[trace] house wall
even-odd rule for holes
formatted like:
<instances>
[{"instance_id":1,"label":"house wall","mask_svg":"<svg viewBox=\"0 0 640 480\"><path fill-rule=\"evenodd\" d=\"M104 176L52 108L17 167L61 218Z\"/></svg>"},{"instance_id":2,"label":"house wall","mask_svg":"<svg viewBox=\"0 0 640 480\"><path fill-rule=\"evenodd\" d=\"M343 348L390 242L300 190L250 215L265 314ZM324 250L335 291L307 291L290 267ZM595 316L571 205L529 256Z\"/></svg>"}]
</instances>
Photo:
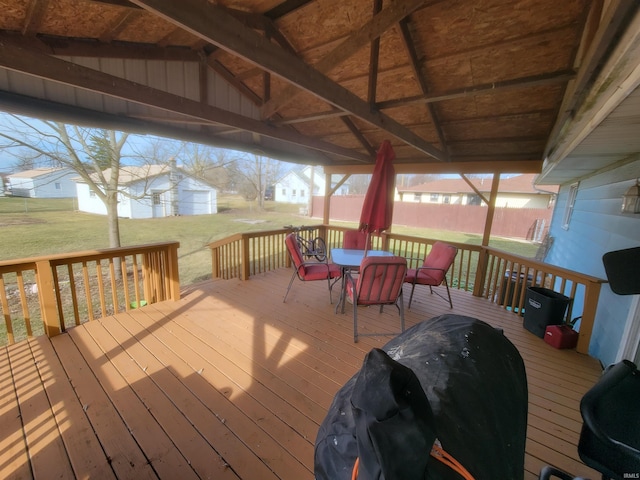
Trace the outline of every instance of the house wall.
<instances>
[{"instance_id":1,"label":"house wall","mask_svg":"<svg viewBox=\"0 0 640 480\"><path fill-rule=\"evenodd\" d=\"M217 191L210 186L192 177L184 177L178 185L179 197L179 215L217 214Z\"/></svg>"},{"instance_id":2,"label":"house wall","mask_svg":"<svg viewBox=\"0 0 640 480\"><path fill-rule=\"evenodd\" d=\"M527 208L544 209L549 206L550 199L550 195L540 194L530 195L526 194L508 193L499 193L496 198L496 207L505 208ZM469 194L461 194L453 193L451 194L439 193L438 198L435 202L431 200L431 193L423 193L403 192L402 195L397 195L395 199L407 203L420 203L445 204L445 197L449 198L449 204L454 205L467 205L469 202Z\"/></svg>"},{"instance_id":3,"label":"house wall","mask_svg":"<svg viewBox=\"0 0 640 480\"><path fill-rule=\"evenodd\" d=\"M9 177L8 182L10 187L11 195L18 197L35 197L35 188L33 178Z\"/></svg>"},{"instance_id":4,"label":"house wall","mask_svg":"<svg viewBox=\"0 0 640 480\"><path fill-rule=\"evenodd\" d=\"M148 182L137 182L129 186L132 196L140 196L146 194L143 198L130 200L131 210L130 218L149 218L170 216L174 213L171 203L170 180L168 175L161 175ZM210 186L191 177L182 175L178 182L177 195L178 199L177 206L177 215L213 214L217 213L217 191ZM156 193L160 201L159 205L153 205L153 193Z\"/></svg>"},{"instance_id":5,"label":"house wall","mask_svg":"<svg viewBox=\"0 0 640 480\"><path fill-rule=\"evenodd\" d=\"M582 179L579 183L573 210L567 229L563 228L564 218L570 187L570 183L561 187L550 231L554 242L545 260L549 263L601 278L606 279L602 256L606 252L640 245L640 215L625 214L621 213L622 196L635 181L640 174L640 160ZM589 354L597 358L605 365L614 363L620 346L625 340L623 336L631 308L634 296L620 296L612 292L608 285L603 284L589 350ZM583 303L582 295L573 301Z\"/></svg>"},{"instance_id":6,"label":"house wall","mask_svg":"<svg viewBox=\"0 0 640 480\"><path fill-rule=\"evenodd\" d=\"M119 195L118 212L118 217L139 219L170 216L173 214L171 206L170 184L168 175L163 175L146 182L142 181L134 183L128 186L129 193L134 197L143 197L141 198L131 198L125 195ZM183 177L178 184L178 215L217 214L217 193L215 189L191 177ZM78 204L80 210L85 212L106 215L106 206L97 196L91 197L89 186L80 182L77 186ZM159 196L160 204L153 207L153 195L154 191Z\"/></svg>"},{"instance_id":7,"label":"house wall","mask_svg":"<svg viewBox=\"0 0 640 480\"><path fill-rule=\"evenodd\" d=\"M103 215L107 214L106 206L97 195L91 195L91 190L88 184L84 183L77 183L76 188L78 203L78 209L83 212Z\"/></svg>"},{"instance_id":8,"label":"house wall","mask_svg":"<svg viewBox=\"0 0 640 480\"><path fill-rule=\"evenodd\" d=\"M496 207L509 208L546 208L549 206L550 196L543 194L528 195L520 194L499 193L496 198Z\"/></svg>"},{"instance_id":9,"label":"house wall","mask_svg":"<svg viewBox=\"0 0 640 480\"><path fill-rule=\"evenodd\" d=\"M437 201L432 201L431 193L410 192L404 192L401 194L397 194L395 198L396 201L401 201L407 203L420 203L443 204L466 204L466 194L460 194L438 193ZM448 199L448 202L445 200Z\"/></svg>"},{"instance_id":10,"label":"house wall","mask_svg":"<svg viewBox=\"0 0 640 480\"><path fill-rule=\"evenodd\" d=\"M21 196L35 198L70 198L76 196L76 189L75 182L71 179L78 176L73 170L66 169L65 171L53 172L49 174L45 174L32 178L9 177L9 182L11 186L11 191L14 196Z\"/></svg>"},{"instance_id":11,"label":"house wall","mask_svg":"<svg viewBox=\"0 0 640 480\"><path fill-rule=\"evenodd\" d=\"M278 202L282 202L298 204L307 204L309 201L309 187L307 182L306 182L297 175L292 173L283 177L280 181L275 184L274 200Z\"/></svg>"}]
</instances>

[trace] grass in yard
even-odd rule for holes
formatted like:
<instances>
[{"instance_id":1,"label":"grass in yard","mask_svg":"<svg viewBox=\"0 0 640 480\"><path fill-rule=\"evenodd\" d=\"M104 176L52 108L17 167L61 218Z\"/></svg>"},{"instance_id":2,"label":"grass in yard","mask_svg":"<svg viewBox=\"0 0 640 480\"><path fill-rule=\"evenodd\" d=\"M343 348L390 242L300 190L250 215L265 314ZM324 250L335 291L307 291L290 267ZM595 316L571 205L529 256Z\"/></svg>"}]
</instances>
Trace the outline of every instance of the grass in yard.
<instances>
[{"instance_id":1,"label":"grass in yard","mask_svg":"<svg viewBox=\"0 0 640 480\"><path fill-rule=\"evenodd\" d=\"M138 220L120 219L121 242L125 246L129 246L166 241L180 241L179 257L180 279L182 286L210 278L211 274L211 254L206 244L236 233L276 229L288 224L318 224L322 221L298 215L299 206L267 202L265 210L260 210L254 202L248 202L237 196L221 196L218 203L219 213L215 215L185 216ZM77 212L74 199L33 199L0 197L0 233L2 237L0 260L5 260L52 254L108 248L107 219L103 216ZM397 233L479 245L482 236L456 232L428 229L414 229L406 227L393 227L392 232ZM538 247L528 242L505 239L491 239L491 246L527 257L533 257Z\"/></svg>"},{"instance_id":2,"label":"grass in yard","mask_svg":"<svg viewBox=\"0 0 640 480\"><path fill-rule=\"evenodd\" d=\"M180 241L179 260L181 284L186 285L211 277L211 255L207 243L241 232L281 228L284 224L309 222L309 218L297 216L298 206L277 204L269 201L264 210L258 209L256 205L236 197L221 197L219 204L220 213L215 215L185 216L138 220L119 219L122 246L128 246L167 241ZM0 199L0 231L2 235L2 249L0 253L0 260L16 259L43 255L109 248L106 216L77 212L71 199L29 199L5 197Z\"/></svg>"},{"instance_id":3,"label":"grass in yard","mask_svg":"<svg viewBox=\"0 0 640 480\"><path fill-rule=\"evenodd\" d=\"M317 225L322 220L299 215L299 205L291 205L268 202L264 210L259 209L255 204L238 197L227 197L221 196L218 203L219 213L215 215L183 216L140 220L120 219L121 240L123 247L168 241L180 241L178 253L180 284L184 286L211 278L211 254L208 243L242 232L280 229L285 225ZM107 219L103 216L78 212L73 199L32 199L0 197L0 232L1 238L0 261L55 254L108 248ZM406 227L392 227L394 233L480 245L481 235L427 229L414 229ZM529 258L535 255L537 246L527 242L504 239L491 239L491 246ZM13 325L16 340L24 338L26 334L24 322L15 321ZM0 346L7 343L7 332L5 324L0 324ZM42 321L32 320L33 335L42 334ZM358 227L355 223L331 222L341 226Z\"/></svg>"}]
</instances>

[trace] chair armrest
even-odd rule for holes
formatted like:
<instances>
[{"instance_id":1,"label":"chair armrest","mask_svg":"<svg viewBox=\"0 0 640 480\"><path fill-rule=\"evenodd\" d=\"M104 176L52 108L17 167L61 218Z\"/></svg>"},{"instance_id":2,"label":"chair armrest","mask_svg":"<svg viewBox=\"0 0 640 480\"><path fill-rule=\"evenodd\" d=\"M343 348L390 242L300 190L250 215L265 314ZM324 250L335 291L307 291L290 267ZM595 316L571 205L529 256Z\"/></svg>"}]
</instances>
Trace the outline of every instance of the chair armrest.
<instances>
[{"instance_id":1,"label":"chair armrest","mask_svg":"<svg viewBox=\"0 0 640 480\"><path fill-rule=\"evenodd\" d=\"M424 257L405 257L406 260L409 268L411 268L410 266L412 262L418 262L420 265L423 261L424 263Z\"/></svg>"}]
</instances>

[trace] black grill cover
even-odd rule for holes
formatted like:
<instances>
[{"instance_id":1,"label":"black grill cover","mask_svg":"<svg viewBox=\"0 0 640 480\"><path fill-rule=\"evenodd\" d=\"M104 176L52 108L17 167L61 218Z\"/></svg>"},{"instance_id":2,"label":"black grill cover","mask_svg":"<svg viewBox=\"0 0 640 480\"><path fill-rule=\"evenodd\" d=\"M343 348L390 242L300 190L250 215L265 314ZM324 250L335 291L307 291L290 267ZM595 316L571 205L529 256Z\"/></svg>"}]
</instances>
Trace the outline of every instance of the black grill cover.
<instances>
[{"instance_id":1,"label":"black grill cover","mask_svg":"<svg viewBox=\"0 0 640 480\"><path fill-rule=\"evenodd\" d=\"M518 351L502 332L477 319L456 315L443 315L416 325L390 341L380 350L374 349L366 355L362 369L338 391L318 432L315 448L315 480L350 480L355 460L359 456L359 480L377 480L460 479L457 473L428 456L436 436L446 451L455 457L477 480L522 479L524 475L524 458L527 418L527 384L523 361Z\"/></svg>"}]
</instances>

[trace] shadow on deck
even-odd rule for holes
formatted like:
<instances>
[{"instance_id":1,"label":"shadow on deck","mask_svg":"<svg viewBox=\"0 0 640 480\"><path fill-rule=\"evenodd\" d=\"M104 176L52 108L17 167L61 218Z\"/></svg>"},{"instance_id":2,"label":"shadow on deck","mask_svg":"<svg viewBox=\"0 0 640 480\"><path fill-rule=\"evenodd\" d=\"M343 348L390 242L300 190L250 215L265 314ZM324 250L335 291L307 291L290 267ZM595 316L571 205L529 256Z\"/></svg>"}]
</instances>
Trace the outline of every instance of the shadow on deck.
<instances>
[{"instance_id":1,"label":"shadow on deck","mask_svg":"<svg viewBox=\"0 0 640 480\"><path fill-rule=\"evenodd\" d=\"M186 288L180 301L159 303L75 327L54 338L39 337L0 349L0 371L3 378L0 395L0 478L132 478L313 479L313 446L318 428L336 391L358 370L367 351L385 344L390 337L362 337L358 344L353 343L351 313L337 314L327 301L326 282L294 283L286 304L281 302L292 271L283 268L242 282L235 280L206 282ZM599 475L582 464L576 455L581 422L579 400L602 372L598 361L570 350L556 350L522 328L522 319L485 300L460 291L452 291L454 308L424 289L417 292L411 310L406 311L407 327L447 312L475 317L501 329L519 350L525 362L529 391L529 414L524 479L535 479L542 465L551 464L578 475L595 478ZM363 331L396 331L399 323L396 309L388 306L381 316L377 308L363 309L359 318Z\"/></svg>"}]
</instances>

